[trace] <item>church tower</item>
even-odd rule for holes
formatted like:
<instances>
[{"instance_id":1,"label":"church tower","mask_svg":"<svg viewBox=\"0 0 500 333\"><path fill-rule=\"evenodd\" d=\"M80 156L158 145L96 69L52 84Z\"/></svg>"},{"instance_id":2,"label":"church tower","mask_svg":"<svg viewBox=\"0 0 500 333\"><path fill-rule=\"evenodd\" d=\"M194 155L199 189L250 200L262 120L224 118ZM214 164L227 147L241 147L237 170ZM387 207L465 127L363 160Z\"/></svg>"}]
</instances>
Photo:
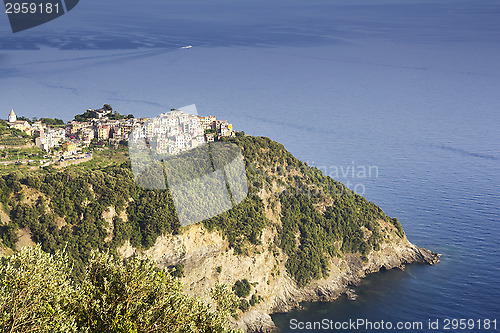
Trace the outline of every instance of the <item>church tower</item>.
<instances>
[{"instance_id":1,"label":"church tower","mask_svg":"<svg viewBox=\"0 0 500 333\"><path fill-rule=\"evenodd\" d=\"M8 123L13 123L17 121L17 117L16 114L15 114L13 109L11 109L8 120L10 122Z\"/></svg>"}]
</instances>

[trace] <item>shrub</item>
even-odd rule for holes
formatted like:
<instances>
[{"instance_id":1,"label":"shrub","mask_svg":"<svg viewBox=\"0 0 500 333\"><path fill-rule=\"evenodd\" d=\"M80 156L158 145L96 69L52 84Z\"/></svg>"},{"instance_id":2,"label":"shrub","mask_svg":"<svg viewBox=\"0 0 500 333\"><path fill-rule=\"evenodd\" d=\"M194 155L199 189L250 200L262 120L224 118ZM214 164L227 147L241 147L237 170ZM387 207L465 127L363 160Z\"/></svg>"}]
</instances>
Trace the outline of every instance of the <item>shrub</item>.
<instances>
[{"instance_id":1,"label":"shrub","mask_svg":"<svg viewBox=\"0 0 500 333\"><path fill-rule=\"evenodd\" d=\"M251 285L247 279L242 279L244 280L240 280L236 281L233 287L233 290L237 296L241 298L246 297L250 294Z\"/></svg>"},{"instance_id":2,"label":"shrub","mask_svg":"<svg viewBox=\"0 0 500 333\"><path fill-rule=\"evenodd\" d=\"M153 261L131 258L123 261L115 259L111 255L93 252L83 286L78 320L81 326L89 328L91 332L107 333L118 332L234 332L226 327L225 312L217 313L212 312L209 306L197 299L189 297L183 294L181 282L170 275L167 271L158 269Z\"/></svg>"},{"instance_id":3,"label":"shrub","mask_svg":"<svg viewBox=\"0 0 500 333\"><path fill-rule=\"evenodd\" d=\"M240 301L239 308L242 312L246 312L249 308L250 306L249 302L245 299L241 299Z\"/></svg>"},{"instance_id":4,"label":"shrub","mask_svg":"<svg viewBox=\"0 0 500 333\"><path fill-rule=\"evenodd\" d=\"M170 268L170 273L175 277L180 278L184 277L184 265L182 264L176 264Z\"/></svg>"},{"instance_id":5,"label":"shrub","mask_svg":"<svg viewBox=\"0 0 500 333\"><path fill-rule=\"evenodd\" d=\"M43 252L39 245L33 248L25 248L8 258L3 258L0 267L0 278L1 282L0 289L0 332L76 332L77 327L74 312L76 305L77 291L71 284L69 279L70 265L67 257L61 252L56 252L53 256Z\"/></svg>"},{"instance_id":6,"label":"shrub","mask_svg":"<svg viewBox=\"0 0 500 333\"><path fill-rule=\"evenodd\" d=\"M160 333L179 332L236 332L226 326L226 316L230 313L234 313L238 303L235 295L225 286L217 286L212 292L212 297L217 305L216 312L208 305L197 299L186 296L183 292L181 282L166 271L158 269L153 261L132 258L122 261L106 253L92 252L90 262L86 269L86 273L80 282L71 279L71 267L68 257L62 252L58 251L53 255L42 252L40 245L33 248L24 248L18 253L8 258L3 258L0 267L0 332L89 332L93 333L156 332Z\"/></svg>"}]
</instances>

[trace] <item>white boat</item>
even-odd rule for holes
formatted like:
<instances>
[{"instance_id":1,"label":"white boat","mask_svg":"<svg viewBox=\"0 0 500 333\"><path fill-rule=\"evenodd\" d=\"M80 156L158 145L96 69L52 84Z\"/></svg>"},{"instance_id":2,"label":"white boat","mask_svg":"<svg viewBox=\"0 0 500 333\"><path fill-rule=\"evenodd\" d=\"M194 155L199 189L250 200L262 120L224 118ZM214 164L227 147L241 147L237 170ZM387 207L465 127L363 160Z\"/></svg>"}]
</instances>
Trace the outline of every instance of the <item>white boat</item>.
<instances>
[{"instance_id":1,"label":"white boat","mask_svg":"<svg viewBox=\"0 0 500 333\"><path fill-rule=\"evenodd\" d=\"M192 45L189 45L181 47L181 49L187 49L192 48Z\"/></svg>"}]
</instances>

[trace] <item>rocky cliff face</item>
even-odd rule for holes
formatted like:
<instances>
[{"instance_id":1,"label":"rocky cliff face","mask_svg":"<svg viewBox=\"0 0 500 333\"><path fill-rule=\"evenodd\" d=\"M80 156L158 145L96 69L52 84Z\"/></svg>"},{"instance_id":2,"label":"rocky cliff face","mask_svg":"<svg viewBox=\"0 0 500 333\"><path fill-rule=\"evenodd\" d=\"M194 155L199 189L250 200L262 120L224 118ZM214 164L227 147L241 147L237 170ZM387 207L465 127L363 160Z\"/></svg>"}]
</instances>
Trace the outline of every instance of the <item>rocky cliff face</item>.
<instances>
[{"instance_id":1,"label":"rocky cliff face","mask_svg":"<svg viewBox=\"0 0 500 333\"><path fill-rule=\"evenodd\" d=\"M248 255L236 255L219 232L209 232L201 225L192 225L183 229L179 235L171 235L159 237L154 246L141 254L153 258L160 267L168 267L180 263L184 265L185 276L183 280L185 293L210 301L209 290L217 284L224 283L231 286L238 280L247 279L252 285L252 293L261 296L263 300L240 315L238 320L234 320L233 324L247 332L270 332L276 328L269 314L287 311L299 307L299 303L305 301L331 301L347 291L348 287L359 283L361 279L370 273L385 269L402 268L405 264L415 263L436 264L440 255L409 243L407 239L396 236L396 230L391 224L379 221L386 237L379 251L372 251L364 262L358 253L343 254L330 260L331 269L327 278L316 280L301 289L288 274L285 267L286 257L280 249L269 250L274 242L277 228L270 226L265 228L262 237L262 245L257 247ZM118 250L124 258L133 254L137 251L127 243ZM272 210L266 210L268 217L271 221L280 221Z\"/></svg>"}]
</instances>

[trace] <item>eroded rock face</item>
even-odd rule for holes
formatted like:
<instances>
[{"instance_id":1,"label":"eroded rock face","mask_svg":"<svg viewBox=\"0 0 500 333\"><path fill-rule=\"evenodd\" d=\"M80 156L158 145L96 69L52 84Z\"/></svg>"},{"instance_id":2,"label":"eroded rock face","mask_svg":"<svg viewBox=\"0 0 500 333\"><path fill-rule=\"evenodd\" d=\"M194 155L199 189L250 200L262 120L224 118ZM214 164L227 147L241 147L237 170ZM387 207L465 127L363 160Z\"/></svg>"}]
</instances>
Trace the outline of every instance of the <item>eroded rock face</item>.
<instances>
[{"instance_id":1,"label":"eroded rock face","mask_svg":"<svg viewBox=\"0 0 500 333\"><path fill-rule=\"evenodd\" d=\"M243 314L239 322L239 327L246 331L251 332L265 333L270 332L276 331L276 327L269 314L257 311L250 311Z\"/></svg>"},{"instance_id":2,"label":"eroded rock face","mask_svg":"<svg viewBox=\"0 0 500 333\"><path fill-rule=\"evenodd\" d=\"M369 253L367 261L363 261L359 254L345 254L340 258L332 258L330 264L331 270L328 278L313 281L301 289L287 273L285 267L286 257L280 250L278 257L269 251L269 245L273 242L276 229L265 229L262 238L262 244L256 252L250 255L236 255L219 232L209 232L200 224L184 228L180 234L159 237L154 246L141 254L154 259L160 267L166 267L181 263L184 265L185 276L182 280L187 294L210 301L209 290L217 284L224 283L231 286L238 280L245 279L254 284L251 291L262 297L263 301L251 307L249 311L241 314L238 321L234 321L233 325L249 332L269 332L276 329L269 314L289 311L299 307L299 303L305 301L331 301L348 291L349 286L358 284L367 274L384 269L401 268L410 263L436 264L439 259L438 254L411 244L406 238L392 237L381 245L381 250ZM118 252L127 257L137 251L126 244Z\"/></svg>"}]
</instances>

